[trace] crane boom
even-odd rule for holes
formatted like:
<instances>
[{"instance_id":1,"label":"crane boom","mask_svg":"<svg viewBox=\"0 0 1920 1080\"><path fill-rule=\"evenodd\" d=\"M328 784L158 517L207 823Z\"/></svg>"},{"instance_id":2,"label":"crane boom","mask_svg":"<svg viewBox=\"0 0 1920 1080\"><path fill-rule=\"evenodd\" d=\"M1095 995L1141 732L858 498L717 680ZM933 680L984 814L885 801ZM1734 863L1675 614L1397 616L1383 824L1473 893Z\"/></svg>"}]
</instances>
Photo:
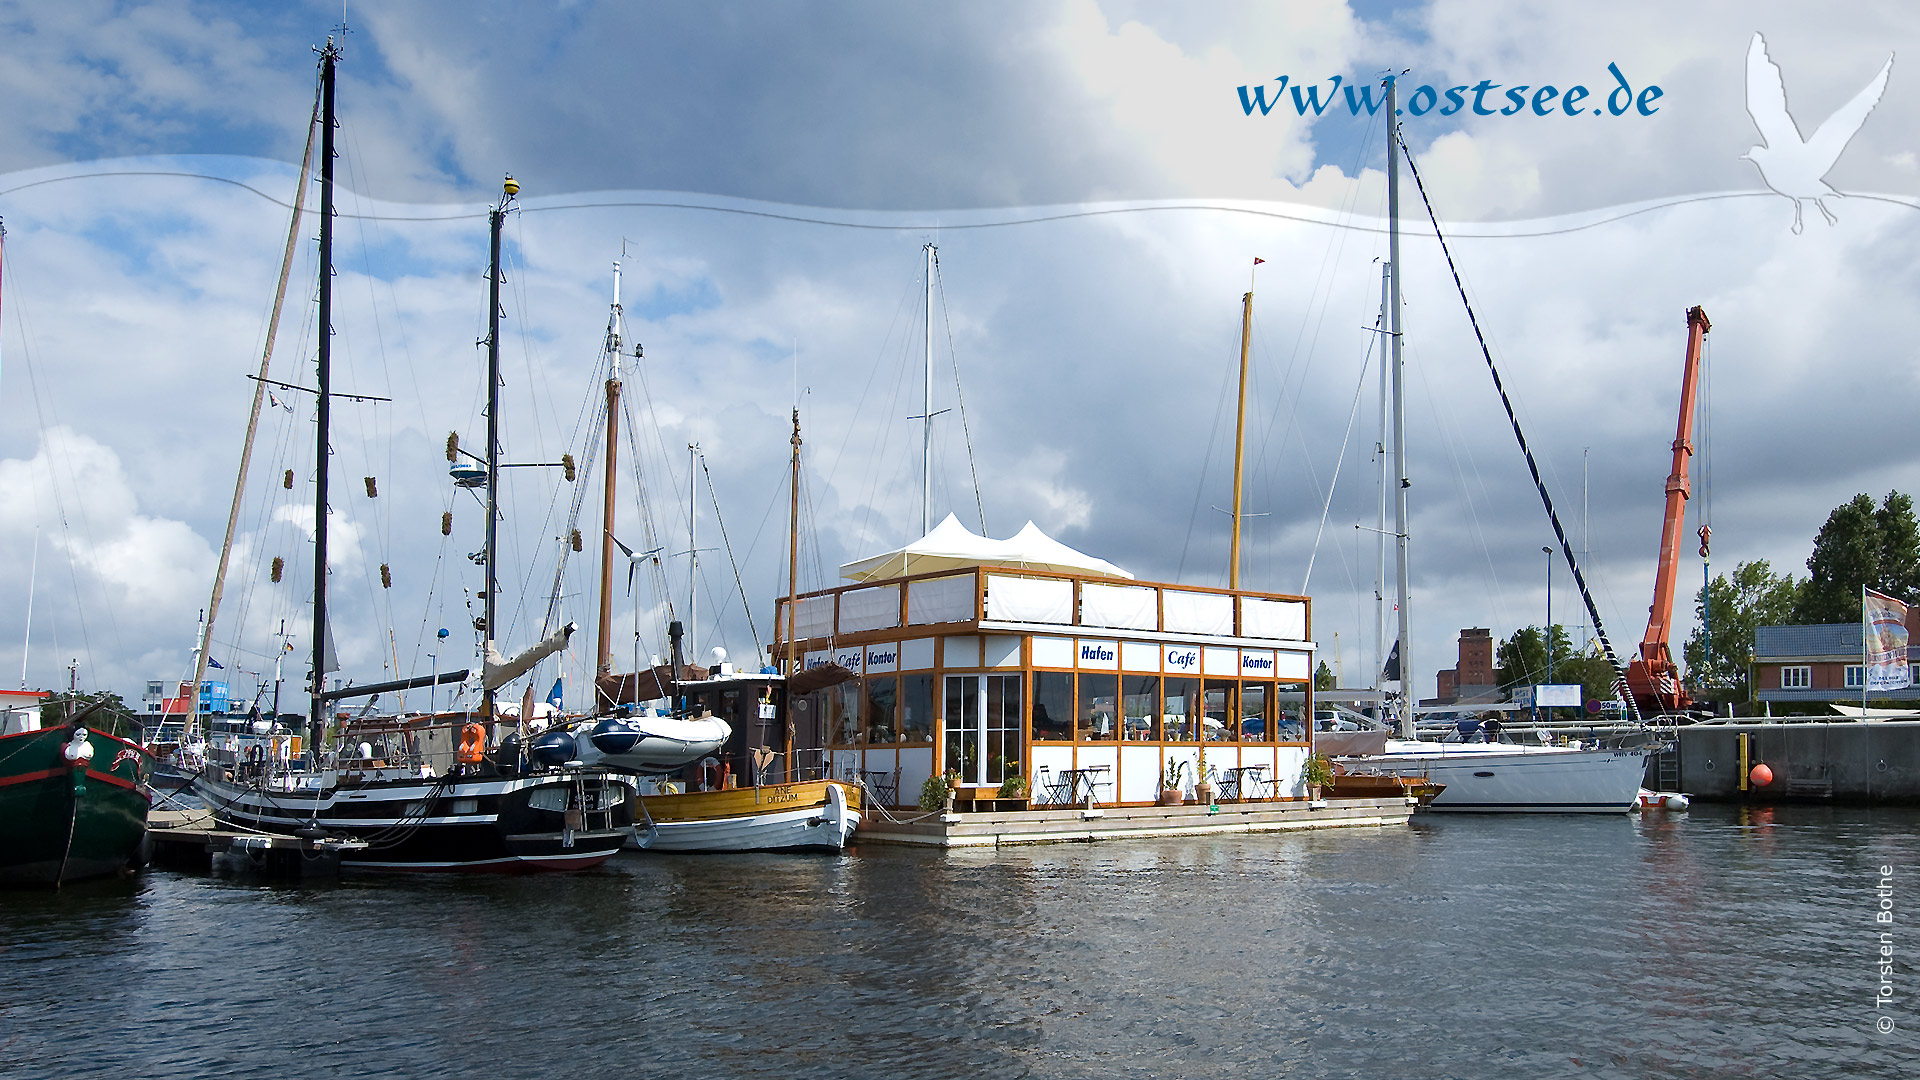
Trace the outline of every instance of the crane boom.
<instances>
[{"instance_id":1,"label":"crane boom","mask_svg":"<svg viewBox=\"0 0 1920 1080\"><path fill-rule=\"evenodd\" d=\"M1665 487L1665 511L1653 601L1638 657L1629 664L1627 680L1643 714L1684 710L1692 702L1681 685L1669 645L1686 504L1691 495L1688 463L1694 451L1692 432L1695 417L1701 345L1711 326L1704 309L1696 305L1687 310L1688 334L1676 437L1672 445L1672 468Z\"/></svg>"}]
</instances>

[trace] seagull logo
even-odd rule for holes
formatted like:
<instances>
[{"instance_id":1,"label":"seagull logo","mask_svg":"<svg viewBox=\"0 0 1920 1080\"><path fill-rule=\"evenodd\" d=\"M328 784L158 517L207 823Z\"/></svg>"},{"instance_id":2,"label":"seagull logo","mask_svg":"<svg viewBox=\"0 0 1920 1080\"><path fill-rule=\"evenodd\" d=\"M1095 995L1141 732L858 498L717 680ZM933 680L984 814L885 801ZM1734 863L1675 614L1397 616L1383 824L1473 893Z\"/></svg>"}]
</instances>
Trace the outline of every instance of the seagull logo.
<instances>
[{"instance_id":1,"label":"seagull logo","mask_svg":"<svg viewBox=\"0 0 1920 1080\"><path fill-rule=\"evenodd\" d=\"M1870 83L1822 123L1811 139L1804 139L1788 110L1781 70L1770 60L1762 34L1754 33L1746 62L1746 101L1748 113L1765 144L1752 147L1741 159L1753 162L1767 187L1794 202L1793 234L1803 231L1802 202L1811 200L1831 226L1838 220L1823 200L1844 195L1824 182L1824 178L1881 98L1886 86L1893 60L1892 54Z\"/></svg>"}]
</instances>

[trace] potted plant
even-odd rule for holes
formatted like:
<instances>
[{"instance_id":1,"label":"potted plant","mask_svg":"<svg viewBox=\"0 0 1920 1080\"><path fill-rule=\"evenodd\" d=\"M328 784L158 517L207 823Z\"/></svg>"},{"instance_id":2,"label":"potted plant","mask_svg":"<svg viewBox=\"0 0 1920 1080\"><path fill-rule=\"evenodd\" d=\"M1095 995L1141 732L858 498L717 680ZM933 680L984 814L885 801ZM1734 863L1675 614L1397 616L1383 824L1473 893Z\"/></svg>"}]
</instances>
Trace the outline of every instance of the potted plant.
<instances>
[{"instance_id":1,"label":"potted plant","mask_svg":"<svg viewBox=\"0 0 1920 1080\"><path fill-rule=\"evenodd\" d=\"M938 811L945 807L951 791L950 778L952 774L930 776L923 784L918 803L921 809L929 812Z\"/></svg>"},{"instance_id":2,"label":"potted plant","mask_svg":"<svg viewBox=\"0 0 1920 1080\"><path fill-rule=\"evenodd\" d=\"M1160 785L1159 804L1165 806L1174 806L1184 804L1185 798L1181 785L1181 774L1187 763L1177 760L1168 763Z\"/></svg>"},{"instance_id":3,"label":"potted plant","mask_svg":"<svg viewBox=\"0 0 1920 1080\"><path fill-rule=\"evenodd\" d=\"M1194 789L1196 801L1202 804L1211 805L1214 801L1214 795L1213 772L1211 768L1202 765L1202 774L1195 784Z\"/></svg>"},{"instance_id":4,"label":"potted plant","mask_svg":"<svg viewBox=\"0 0 1920 1080\"><path fill-rule=\"evenodd\" d=\"M1321 800L1323 788L1333 782L1334 772L1331 761L1325 754L1314 753L1309 755L1303 764L1301 779L1307 787L1310 800L1317 802Z\"/></svg>"},{"instance_id":5,"label":"potted plant","mask_svg":"<svg viewBox=\"0 0 1920 1080\"><path fill-rule=\"evenodd\" d=\"M995 797L1001 799L1025 799L1029 796L1030 786L1026 776L1017 772L1009 774L999 787Z\"/></svg>"}]
</instances>

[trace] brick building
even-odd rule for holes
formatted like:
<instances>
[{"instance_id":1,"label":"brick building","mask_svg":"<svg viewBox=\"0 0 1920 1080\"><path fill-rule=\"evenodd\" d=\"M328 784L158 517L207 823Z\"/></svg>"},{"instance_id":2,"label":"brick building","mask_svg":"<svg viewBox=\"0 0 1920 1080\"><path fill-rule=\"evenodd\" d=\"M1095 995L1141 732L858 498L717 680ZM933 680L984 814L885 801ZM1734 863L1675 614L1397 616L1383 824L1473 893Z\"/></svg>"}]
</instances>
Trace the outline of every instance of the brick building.
<instances>
[{"instance_id":1,"label":"brick building","mask_svg":"<svg viewBox=\"0 0 1920 1080\"><path fill-rule=\"evenodd\" d=\"M1499 695L1495 669L1495 643L1488 628L1463 628L1459 634L1456 667L1437 671L1437 693L1435 699L1422 704L1453 704L1463 702L1485 703L1498 700Z\"/></svg>"}]
</instances>

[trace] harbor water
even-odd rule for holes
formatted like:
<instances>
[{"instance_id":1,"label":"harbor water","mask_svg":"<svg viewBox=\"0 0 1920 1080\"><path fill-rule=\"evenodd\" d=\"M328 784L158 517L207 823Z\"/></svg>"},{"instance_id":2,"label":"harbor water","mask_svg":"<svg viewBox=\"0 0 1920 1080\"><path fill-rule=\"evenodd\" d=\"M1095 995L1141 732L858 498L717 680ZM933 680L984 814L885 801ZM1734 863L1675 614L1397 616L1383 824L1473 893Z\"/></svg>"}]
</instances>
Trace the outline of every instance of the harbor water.
<instances>
[{"instance_id":1,"label":"harbor water","mask_svg":"<svg viewBox=\"0 0 1920 1080\"><path fill-rule=\"evenodd\" d=\"M1523 1077L1912 1076L1920 1054L1920 1011L1912 994L1920 932L1920 810L1698 806L1690 813L1610 817L1421 817L1404 827L949 852L868 845L841 856L620 856L603 871L567 877L273 881L230 870L198 875L164 870L47 893L0 893L0 1077L736 1077ZM1891 999L1881 999L1883 943L1892 944Z\"/></svg>"}]
</instances>

